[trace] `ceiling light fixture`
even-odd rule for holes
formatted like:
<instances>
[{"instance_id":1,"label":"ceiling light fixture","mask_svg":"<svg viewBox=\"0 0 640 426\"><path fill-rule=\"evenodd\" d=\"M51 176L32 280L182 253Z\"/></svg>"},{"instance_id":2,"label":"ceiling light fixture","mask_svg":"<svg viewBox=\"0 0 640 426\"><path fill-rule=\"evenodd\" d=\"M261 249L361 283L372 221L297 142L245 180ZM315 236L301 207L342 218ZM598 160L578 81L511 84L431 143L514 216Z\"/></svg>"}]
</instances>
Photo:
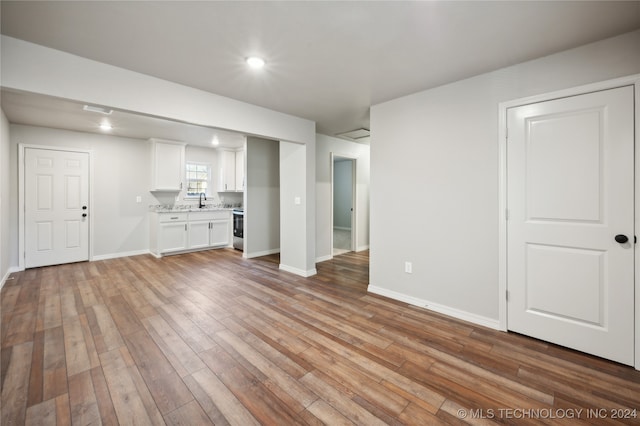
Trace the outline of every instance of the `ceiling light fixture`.
<instances>
[{"instance_id":1,"label":"ceiling light fixture","mask_svg":"<svg viewBox=\"0 0 640 426\"><path fill-rule=\"evenodd\" d=\"M252 68L257 69L264 67L265 63L264 59L257 57L254 56L252 57L245 58L248 65Z\"/></svg>"},{"instance_id":2,"label":"ceiling light fixture","mask_svg":"<svg viewBox=\"0 0 640 426\"><path fill-rule=\"evenodd\" d=\"M100 127L100 129L104 131L108 131L112 130L113 127L112 126L108 121L105 121L101 123L99 127Z\"/></svg>"},{"instance_id":3,"label":"ceiling light fixture","mask_svg":"<svg viewBox=\"0 0 640 426\"><path fill-rule=\"evenodd\" d=\"M108 115L112 114L113 110L111 109L99 106L91 105L84 105L83 110L90 112L94 112L103 114Z\"/></svg>"},{"instance_id":4,"label":"ceiling light fixture","mask_svg":"<svg viewBox=\"0 0 640 426\"><path fill-rule=\"evenodd\" d=\"M213 139L212 140L212 145L217 146L219 145L219 140L217 136L218 135L214 135Z\"/></svg>"}]
</instances>

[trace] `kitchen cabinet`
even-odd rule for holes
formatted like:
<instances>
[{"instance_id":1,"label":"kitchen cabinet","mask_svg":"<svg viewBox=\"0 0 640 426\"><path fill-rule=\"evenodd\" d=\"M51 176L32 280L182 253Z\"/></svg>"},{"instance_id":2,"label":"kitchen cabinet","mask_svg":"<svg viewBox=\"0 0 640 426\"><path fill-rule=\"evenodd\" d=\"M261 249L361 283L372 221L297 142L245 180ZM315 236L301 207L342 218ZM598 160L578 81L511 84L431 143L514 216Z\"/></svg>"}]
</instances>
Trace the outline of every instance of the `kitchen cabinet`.
<instances>
[{"instance_id":1,"label":"kitchen cabinet","mask_svg":"<svg viewBox=\"0 0 640 426\"><path fill-rule=\"evenodd\" d=\"M168 213L164 214L157 214L156 220L152 220L151 244L150 247L152 253L157 254L176 252L182 251L188 249L187 226L188 217L187 213Z\"/></svg>"},{"instance_id":2,"label":"kitchen cabinet","mask_svg":"<svg viewBox=\"0 0 640 426\"><path fill-rule=\"evenodd\" d=\"M150 252L157 257L168 254L189 251L231 246L231 212L227 210L214 210L212 211L172 212L153 212L150 222Z\"/></svg>"},{"instance_id":3,"label":"kitchen cabinet","mask_svg":"<svg viewBox=\"0 0 640 426\"><path fill-rule=\"evenodd\" d=\"M227 210L221 210L218 211L191 212L189 224L194 226L190 233L190 239L192 235L194 239L189 241L189 248L215 247L226 246L230 245L230 212Z\"/></svg>"},{"instance_id":4,"label":"kitchen cabinet","mask_svg":"<svg viewBox=\"0 0 640 426\"><path fill-rule=\"evenodd\" d=\"M152 168L151 185L151 191L164 192L178 192L182 190L185 177L184 167L185 161L185 144L181 142L160 140L161 139L150 139L151 143Z\"/></svg>"},{"instance_id":5,"label":"kitchen cabinet","mask_svg":"<svg viewBox=\"0 0 640 426\"><path fill-rule=\"evenodd\" d=\"M245 187L245 151L236 151L235 154L235 179L236 191L244 191Z\"/></svg>"},{"instance_id":6,"label":"kitchen cabinet","mask_svg":"<svg viewBox=\"0 0 640 426\"><path fill-rule=\"evenodd\" d=\"M209 247L209 234L210 222L206 220L198 220L192 221L190 220L188 224L188 247L186 248L193 249L205 248Z\"/></svg>"},{"instance_id":7,"label":"kitchen cabinet","mask_svg":"<svg viewBox=\"0 0 640 426\"><path fill-rule=\"evenodd\" d=\"M210 246L214 247L221 246L228 246L230 243L230 230L231 220L215 220L210 223L210 229L209 234L210 242Z\"/></svg>"},{"instance_id":8,"label":"kitchen cabinet","mask_svg":"<svg viewBox=\"0 0 640 426\"><path fill-rule=\"evenodd\" d=\"M244 151L236 151L220 150L219 155L218 192L235 192L244 190L245 174L244 159L245 155Z\"/></svg>"}]
</instances>

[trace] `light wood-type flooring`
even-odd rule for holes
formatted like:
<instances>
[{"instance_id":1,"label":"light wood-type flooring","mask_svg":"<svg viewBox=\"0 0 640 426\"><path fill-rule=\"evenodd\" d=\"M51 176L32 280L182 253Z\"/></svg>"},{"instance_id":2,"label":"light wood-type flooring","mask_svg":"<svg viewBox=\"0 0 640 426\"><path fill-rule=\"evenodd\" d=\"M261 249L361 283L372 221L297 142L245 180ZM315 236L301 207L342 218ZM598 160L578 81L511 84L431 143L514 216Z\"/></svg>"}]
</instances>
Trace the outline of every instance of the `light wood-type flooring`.
<instances>
[{"instance_id":1,"label":"light wood-type flooring","mask_svg":"<svg viewBox=\"0 0 640 426\"><path fill-rule=\"evenodd\" d=\"M221 424L249 425L346 424L492 424L639 424L640 371L522 336L490 330L368 293L368 253L349 253L317 265L319 275L305 279L279 270L276 256L247 260L231 249L221 249L155 259L147 255L34 269L13 274L2 290L1 316L2 425L176 424L189 425Z\"/></svg>"}]
</instances>

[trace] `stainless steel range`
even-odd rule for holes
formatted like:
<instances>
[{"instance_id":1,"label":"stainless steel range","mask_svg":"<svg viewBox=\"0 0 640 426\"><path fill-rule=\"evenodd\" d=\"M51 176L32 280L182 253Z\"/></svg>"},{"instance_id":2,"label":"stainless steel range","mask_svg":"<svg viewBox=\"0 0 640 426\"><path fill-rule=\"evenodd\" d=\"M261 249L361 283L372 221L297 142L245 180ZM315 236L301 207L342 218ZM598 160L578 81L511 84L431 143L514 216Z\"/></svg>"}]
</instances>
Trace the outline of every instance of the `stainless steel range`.
<instances>
[{"instance_id":1,"label":"stainless steel range","mask_svg":"<svg viewBox=\"0 0 640 426\"><path fill-rule=\"evenodd\" d=\"M243 243L243 231L244 213L244 209L233 209L232 213L233 217L233 247L238 250L243 251L244 244Z\"/></svg>"}]
</instances>

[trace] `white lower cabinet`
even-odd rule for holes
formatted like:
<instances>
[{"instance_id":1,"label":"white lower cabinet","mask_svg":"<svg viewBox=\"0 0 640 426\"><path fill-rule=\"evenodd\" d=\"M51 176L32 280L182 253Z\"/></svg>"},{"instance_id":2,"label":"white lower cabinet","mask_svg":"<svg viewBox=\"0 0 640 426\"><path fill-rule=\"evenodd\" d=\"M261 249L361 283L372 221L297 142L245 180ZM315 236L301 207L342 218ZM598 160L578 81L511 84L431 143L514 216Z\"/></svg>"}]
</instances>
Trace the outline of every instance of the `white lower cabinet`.
<instances>
[{"instance_id":1,"label":"white lower cabinet","mask_svg":"<svg viewBox=\"0 0 640 426\"><path fill-rule=\"evenodd\" d=\"M169 222L160 224L160 232L161 236L160 241L160 251L164 253L168 252L184 250L187 248L187 236L185 231L187 226L186 222Z\"/></svg>"},{"instance_id":2,"label":"white lower cabinet","mask_svg":"<svg viewBox=\"0 0 640 426\"><path fill-rule=\"evenodd\" d=\"M210 223L210 233L209 231L210 245L213 246L228 246L230 243L230 220L215 220Z\"/></svg>"},{"instance_id":3,"label":"white lower cabinet","mask_svg":"<svg viewBox=\"0 0 640 426\"><path fill-rule=\"evenodd\" d=\"M210 221L205 221L199 220L197 221L190 221L188 225L188 248L192 249L205 248L210 246L209 241L209 227Z\"/></svg>"},{"instance_id":4,"label":"white lower cabinet","mask_svg":"<svg viewBox=\"0 0 640 426\"><path fill-rule=\"evenodd\" d=\"M230 245L231 239L231 213L227 209L217 211L202 211L179 213L160 212L152 213L151 225L150 252L159 257L165 254L218 247L225 247Z\"/></svg>"}]
</instances>

